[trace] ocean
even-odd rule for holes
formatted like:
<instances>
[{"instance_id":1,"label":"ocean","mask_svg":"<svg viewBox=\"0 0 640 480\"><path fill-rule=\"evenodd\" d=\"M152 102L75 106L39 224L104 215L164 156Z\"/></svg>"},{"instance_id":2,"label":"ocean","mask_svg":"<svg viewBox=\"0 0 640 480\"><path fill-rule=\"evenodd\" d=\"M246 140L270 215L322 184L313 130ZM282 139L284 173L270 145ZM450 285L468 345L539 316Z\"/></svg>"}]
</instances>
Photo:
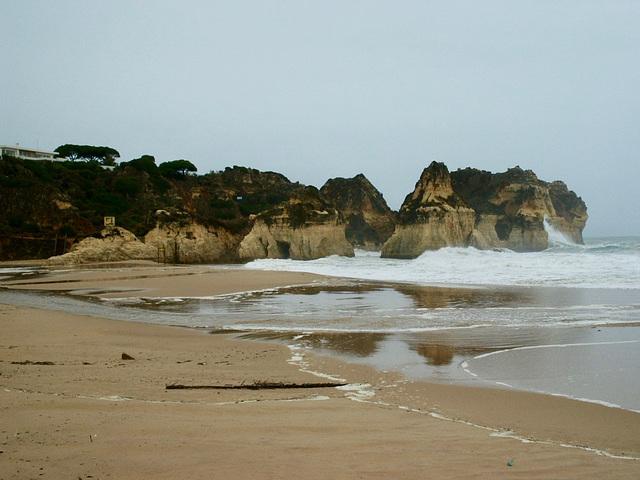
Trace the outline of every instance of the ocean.
<instances>
[{"instance_id":1,"label":"ocean","mask_svg":"<svg viewBox=\"0 0 640 480\"><path fill-rule=\"evenodd\" d=\"M511 388L560 395L640 411L640 237L609 238L587 238L584 245L576 245L550 229L551 247L541 252L517 253L506 250L483 251L470 248L448 248L425 253L415 260L382 259L377 252L357 252L356 258L331 257L308 262L285 260L258 260L244 268L309 272L352 279L342 288L292 288L284 293L258 292L228 299L230 303L239 302L250 315L236 320L233 327L257 332L274 331L270 336L259 332L248 336L295 339L300 345L386 370L400 371L411 379Z\"/></svg>"},{"instance_id":2,"label":"ocean","mask_svg":"<svg viewBox=\"0 0 640 480\"><path fill-rule=\"evenodd\" d=\"M551 247L541 252L517 253L506 250L478 250L471 248L448 248L426 253L413 260L382 259L379 252L357 251L355 258L329 257L312 261L258 260L245 265L210 266L215 269L271 270L309 272L332 277L329 281L309 285L202 298L153 298L85 300L50 294L46 296L47 307L94 315L237 333L239 337L284 342L294 349L302 348L391 371L401 372L409 379L526 390L570 397L640 412L640 237L608 238L587 238L584 245L575 245L550 229ZM25 304L42 302L42 295L3 292L3 301Z\"/></svg>"}]
</instances>

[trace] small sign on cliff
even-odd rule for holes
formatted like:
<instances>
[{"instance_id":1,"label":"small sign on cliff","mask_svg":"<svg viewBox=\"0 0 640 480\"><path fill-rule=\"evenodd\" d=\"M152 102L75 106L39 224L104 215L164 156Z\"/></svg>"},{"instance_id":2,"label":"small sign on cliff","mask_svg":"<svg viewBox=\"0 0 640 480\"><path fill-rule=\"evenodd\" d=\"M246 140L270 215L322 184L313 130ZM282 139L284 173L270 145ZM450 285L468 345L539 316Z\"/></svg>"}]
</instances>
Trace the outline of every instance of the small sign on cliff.
<instances>
[{"instance_id":1,"label":"small sign on cliff","mask_svg":"<svg viewBox=\"0 0 640 480\"><path fill-rule=\"evenodd\" d=\"M115 222L115 217L113 216L105 216L104 219L104 226L107 227L114 227L116 223Z\"/></svg>"}]
</instances>

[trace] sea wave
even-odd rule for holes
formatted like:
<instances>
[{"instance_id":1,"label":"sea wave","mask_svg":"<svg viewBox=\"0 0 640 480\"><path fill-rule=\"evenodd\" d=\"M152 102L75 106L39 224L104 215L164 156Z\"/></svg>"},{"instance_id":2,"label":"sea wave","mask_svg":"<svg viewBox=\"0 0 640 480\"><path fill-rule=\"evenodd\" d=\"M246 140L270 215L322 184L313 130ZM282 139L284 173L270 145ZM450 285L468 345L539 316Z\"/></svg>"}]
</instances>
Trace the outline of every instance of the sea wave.
<instances>
[{"instance_id":1,"label":"sea wave","mask_svg":"<svg viewBox=\"0 0 640 480\"><path fill-rule=\"evenodd\" d=\"M480 250L473 248L444 248L434 251L427 251L414 260L381 259L379 252L357 251L354 258L333 256L311 261L264 259L251 262L244 268L262 270L298 271L365 280L439 286L533 286L626 289L640 289L640 242L636 237L628 239L596 239L583 245L568 243L556 243L544 251L520 253L507 250Z\"/></svg>"}]
</instances>

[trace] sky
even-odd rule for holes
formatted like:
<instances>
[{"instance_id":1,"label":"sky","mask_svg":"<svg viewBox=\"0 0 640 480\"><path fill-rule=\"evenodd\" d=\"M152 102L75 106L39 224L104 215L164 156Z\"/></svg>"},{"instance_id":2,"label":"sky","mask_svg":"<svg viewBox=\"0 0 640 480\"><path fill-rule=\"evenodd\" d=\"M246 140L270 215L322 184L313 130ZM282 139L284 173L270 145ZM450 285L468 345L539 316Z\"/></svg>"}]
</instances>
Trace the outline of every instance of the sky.
<instances>
[{"instance_id":1,"label":"sky","mask_svg":"<svg viewBox=\"0 0 640 480\"><path fill-rule=\"evenodd\" d=\"M65 143L109 146L119 151L123 162L149 153L159 163L183 158L194 163L201 175L235 165L282 173L291 180L321 187L327 179L365 174L396 211L431 161L444 162L451 171L468 167L500 172L517 165L534 171L542 181L562 180L586 202L590 216L584 236L640 235L640 27L640 1L590 1L456 1L319 1L188 1L67 1L0 0L0 143L51 150Z\"/></svg>"}]
</instances>

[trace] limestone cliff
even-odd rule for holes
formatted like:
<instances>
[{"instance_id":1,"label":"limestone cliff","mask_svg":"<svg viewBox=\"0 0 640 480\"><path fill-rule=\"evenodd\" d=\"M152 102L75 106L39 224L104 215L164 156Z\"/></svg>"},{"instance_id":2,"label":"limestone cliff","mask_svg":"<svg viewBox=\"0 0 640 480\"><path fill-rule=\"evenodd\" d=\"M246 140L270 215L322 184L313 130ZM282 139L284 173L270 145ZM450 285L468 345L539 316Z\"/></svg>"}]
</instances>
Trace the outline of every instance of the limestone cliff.
<instances>
[{"instance_id":1,"label":"limestone cliff","mask_svg":"<svg viewBox=\"0 0 640 480\"><path fill-rule=\"evenodd\" d=\"M206 226L196 221L184 212L160 210L156 212L156 227L149 231L144 238L145 244L149 245L156 252L160 251L161 259L171 263L219 263L237 260L235 252L242 236L232 234L228 229L211 226Z\"/></svg>"},{"instance_id":2,"label":"limestone cliff","mask_svg":"<svg viewBox=\"0 0 640 480\"><path fill-rule=\"evenodd\" d=\"M585 203L562 182L558 181L551 183L542 181L531 171L515 167L503 173L492 173L469 168L451 173L452 184L454 188L476 212L476 228L469 244L480 248L506 248L517 251L539 251L548 247L548 235L544 226L544 220L576 243L583 243L582 231L588 218Z\"/></svg>"},{"instance_id":3,"label":"limestone cliff","mask_svg":"<svg viewBox=\"0 0 640 480\"><path fill-rule=\"evenodd\" d=\"M396 231L383 248L383 256L398 258L413 258L427 250L450 246L472 246L483 249L496 248L506 248L517 251L540 251L549 246L545 220L553 227L577 243L582 243L582 231L588 218L584 202L561 181L550 183L539 180L533 172L516 167L502 173L493 173L469 168L449 174L445 166L434 162L423 174L413 193L407 197L401 209Z\"/></svg>"},{"instance_id":4,"label":"limestone cliff","mask_svg":"<svg viewBox=\"0 0 640 480\"><path fill-rule=\"evenodd\" d=\"M334 205L345 217L347 222L346 231L346 238L356 248L379 250L393 233L395 228L395 214L389 207L381 194L362 173L350 179L336 178L328 180L320 190L321 197L326 201Z\"/></svg>"},{"instance_id":5,"label":"limestone cliff","mask_svg":"<svg viewBox=\"0 0 640 480\"><path fill-rule=\"evenodd\" d=\"M52 257L47 260L47 265L68 265L106 262L115 262L131 260L152 260L156 258L157 251L151 246L144 244L132 233L120 227L108 227L97 235L86 238L74 245L70 252L62 255Z\"/></svg>"},{"instance_id":6,"label":"limestone cliff","mask_svg":"<svg viewBox=\"0 0 640 480\"><path fill-rule=\"evenodd\" d=\"M398 216L398 223L394 235L383 245L382 256L394 258L415 258L427 250L433 250L448 246L467 246L474 227L475 213L453 189L447 167L441 163L434 162L424 170L413 192L406 197Z\"/></svg>"},{"instance_id":7,"label":"limestone cliff","mask_svg":"<svg viewBox=\"0 0 640 480\"><path fill-rule=\"evenodd\" d=\"M51 261L67 263L157 258L158 248L164 248L168 261L184 263L231 262L263 257L309 259L335 254L353 256L353 248L378 248L391 234L396 221L397 227L382 249L385 256L414 257L426 250L450 245L537 251L548 246L544 220L579 244L587 217L585 203L562 182L548 183L517 167L498 174L472 169L459 170L450 174L444 165L435 163L425 170L413 193L407 197L396 219L381 195L362 174L350 179L330 179L320 191L291 181L280 174L236 166L203 175L175 174L159 167L149 154L107 170L94 162L51 162L20 159L3 155L0 162L0 260L42 258L69 251L73 244L79 244L66 256ZM104 231L104 217L115 217L118 229Z\"/></svg>"},{"instance_id":8,"label":"limestone cliff","mask_svg":"<svg viewBox=\"0 0 640 480\"><path fill-rule=\"evenodd\" d=\"M262 258L289 258L297 260L308 260L333 255L354 256L353 248L345 237L345 220L341 213L321 199L316 188L307 187L293 195L288 202L259 214L254 219L252 229L240 244L238 252L240 259L246 261Z\"/></svg>"}]
</instances>

